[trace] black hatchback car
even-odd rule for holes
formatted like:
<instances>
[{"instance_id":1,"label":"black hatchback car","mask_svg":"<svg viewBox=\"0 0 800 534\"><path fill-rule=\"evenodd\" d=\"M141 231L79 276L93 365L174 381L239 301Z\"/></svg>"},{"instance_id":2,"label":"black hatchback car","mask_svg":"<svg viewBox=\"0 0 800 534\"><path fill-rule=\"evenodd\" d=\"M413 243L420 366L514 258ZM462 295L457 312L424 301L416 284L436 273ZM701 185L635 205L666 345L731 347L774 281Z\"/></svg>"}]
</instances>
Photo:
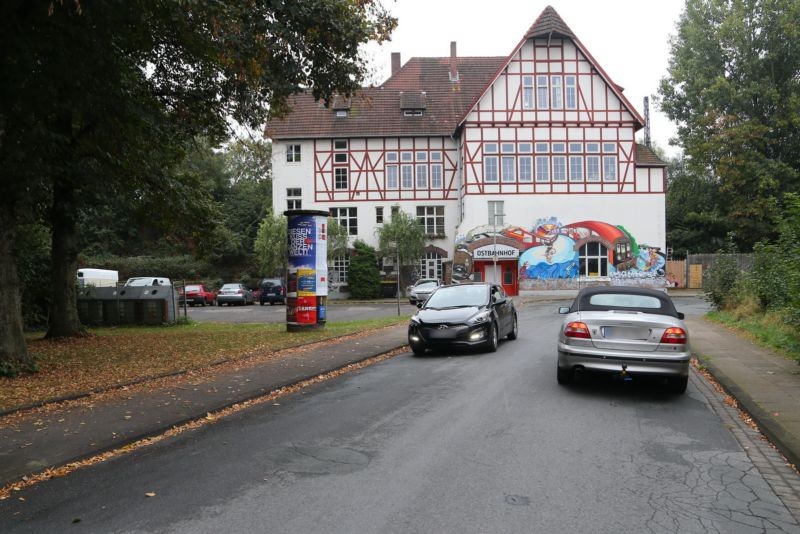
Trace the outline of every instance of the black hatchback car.
<instances>
[{"instance_id":1,"label":"black hatchback car","mask_svg":"<svg viewBox=\"0 0 800 534\"><path fill-rule=\"evenodd\" d=\"M471 283L440 287L432 294L411 319L408 331L409 346L416 355L423 355L427 349L439 349L465 347L478 347L493 352L497 350L499 339L505 337L511 340L516 339L518 334L517 314L512 300L506 295L501 286L487 283Z\"/></svg>"},{"instance_id":2,"label":"black hatchback car","mask_svg":"<svg viewBox=\"0 0 800 534\"><path fill-rule=\"evenodd\" d=\"M261 291L259 302L262 306L268 302L271 306L276 303L285 304L286 298L286 289L281 279L276 278L274 279L263 279L260 285Z\"/></svg>"}]
</instances>

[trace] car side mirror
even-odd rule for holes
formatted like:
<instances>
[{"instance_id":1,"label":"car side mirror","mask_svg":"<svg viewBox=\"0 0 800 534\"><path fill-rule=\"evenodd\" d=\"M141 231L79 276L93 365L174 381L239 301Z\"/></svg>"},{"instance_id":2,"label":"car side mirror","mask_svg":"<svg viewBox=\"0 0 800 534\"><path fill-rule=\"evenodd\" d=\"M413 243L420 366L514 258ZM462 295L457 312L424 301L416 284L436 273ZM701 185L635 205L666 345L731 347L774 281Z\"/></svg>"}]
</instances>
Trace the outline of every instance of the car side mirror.
<instances>
[{"instance_id":1,"label":"car side mirror","mask_svg":"<svg viewBox=\"0 0 800 534\"><path fill-rule=\"evenodd\" d=\"M684 320L683 319L685 318L685 314L682 312L678 312L677 315L678 319Z\"/></svg>"},{"instance_id":2,"label":"car side mirror","mask_svg":"<svg viewBox=\"0 0 800 534\"><path fill-rule=\"evenodd\" d=\"M569 313L570 307L564 306L558 308L558 313L561 314L565 314Z\"/></svg>"}]
</instances>

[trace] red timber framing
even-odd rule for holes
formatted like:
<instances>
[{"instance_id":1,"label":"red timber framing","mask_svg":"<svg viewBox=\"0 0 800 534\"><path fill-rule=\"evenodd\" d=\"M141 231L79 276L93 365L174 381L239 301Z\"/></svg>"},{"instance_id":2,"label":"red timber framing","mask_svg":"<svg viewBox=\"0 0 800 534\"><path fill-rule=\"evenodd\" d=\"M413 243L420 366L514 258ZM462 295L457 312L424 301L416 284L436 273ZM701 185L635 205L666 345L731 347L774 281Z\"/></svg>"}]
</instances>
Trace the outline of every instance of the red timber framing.
<instances>
[{"instance_id":1,"label":"red timber framing","mask_svg":"<svg viewBox=\"0 0 800 534\"><path fill-rule=\"evenodd\" d=\"M314 141L314 167L315 201L329 203L336 202L387 201L452 200L457 199L458 191L456 165L458 148L450 138L436 137L415 137L411 138L362 138L318 139ZM394 177L390 176L390 167L394 168ZM390 183L393 178L397 184Z\"/></svg>"},{"instance_id":2,"label":"red timber framing","mask_svg":"<svg viewBox=\"0 0 800 534\"><path fill-rule=\"evenodd\" d=\"M567 38L526 40L522 42L464 118L462 131L464 176L462 194L621 194L664 193L664 171L660 168L636 168L635 132L642 123L641 118L623 96L619 87L610 85L610 79L578 41Z\"/></svg>"}]
</instances>

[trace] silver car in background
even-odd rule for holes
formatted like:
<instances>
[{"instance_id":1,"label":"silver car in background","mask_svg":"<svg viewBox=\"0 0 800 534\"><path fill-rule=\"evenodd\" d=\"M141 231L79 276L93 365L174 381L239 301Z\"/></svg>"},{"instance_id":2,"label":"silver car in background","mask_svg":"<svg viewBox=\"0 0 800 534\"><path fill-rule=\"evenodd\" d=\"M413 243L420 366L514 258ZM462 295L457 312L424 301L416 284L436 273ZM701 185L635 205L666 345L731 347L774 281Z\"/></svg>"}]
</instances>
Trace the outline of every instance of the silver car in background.
<instances>
[{"instance_id":1,"label":"silver car in background","mask_svg":"<svg viewBox=\"0 0 800 534\"><path fill-rule=\"evenodd\" d=\"M676 310L672 301L665 292L651 289L605 286L581 289L570 307L560 307L559 313L566 314L558 336L558 357L557 378L560 385L573 382L575 371L591 371L613 373L627 379L641 375L664 376L670 388L679 394L686 391L691 354L684 315Z\"/></svg>"},{"instance_id":2,"label":"silver car in background","mask_svg":"<svg viewBox=\"0 0 800 534\"><path fill-rule=\"evenodd\" d=\"M231 305L235 304L242 305L254 304L254 297L252 291L246 288L243 284L235 283L229 283L223 285L217 294L216 300L219 307L225 304Z\"/></svg>"},{"instance_id":3,"label":"silver car in background","mask_svg":"<svg viewBox=\"0 0 800 534\"><path fill-rule=\"evenodd\" d=\"M436 289L442 285L441 281L438 279L420 279L412 286L408 287L408 295L410 304L415 305L419 303L424 303Z\"/></svg>"}]
</instances>

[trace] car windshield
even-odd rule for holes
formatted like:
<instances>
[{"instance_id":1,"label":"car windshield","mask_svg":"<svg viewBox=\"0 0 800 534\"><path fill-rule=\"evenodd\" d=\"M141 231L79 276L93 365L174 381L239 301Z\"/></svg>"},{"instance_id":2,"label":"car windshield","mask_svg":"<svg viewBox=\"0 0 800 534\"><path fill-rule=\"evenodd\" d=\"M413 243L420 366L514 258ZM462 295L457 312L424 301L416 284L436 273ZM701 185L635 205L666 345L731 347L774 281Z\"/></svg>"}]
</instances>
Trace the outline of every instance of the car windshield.
<instances>
[{"instance_id":1,"label":"car windshield","mask_svg":"<svg viewBox=\"0 0 800 534\"><path fill-rule=\"evenodd\" d=\"M149 278L131 278L126 282L125 286L147 286L152 284L153 279Z\"/></svg>"},{"instance_id":2,"label":"car windshield","mask_svg":"<svg viewBox=\"0 0 800 534\"><path fill-rule=\"evenodd\" d=\"M481 306L486 304L488 299L488 294L487 287L483 285L464 285L462 286L455 286L443 287L436 291L428 300L425 307L430 308L464 307L469 306Z\"/></svg>"},{"instance_id":3,"label":"car windshield","mask_svg":"<svg viewBox=\"0 0 800 534\"><path fill-rule=\"evenodd\" d=\"M224 284L221 289L224 290L237 290L240 288L239 285L240 284Z\"/></svg>"},{"instance_id":4,"label":"car windshield","mask_svg":"<svg viewBox=\"0 0 800 534\"><path fill-rule=\"evenodd\" d=\"M431 290L435 289L439 285L435 282L425 282L414 287L414 290Z\"/></svg>"},{"instance_id":5,"label":"car windshield","mask_svg":"<svg viewBox=\"0 0 800 534\"><path fill-rule=\"evenodd\" d=\"M187 285L186 288L187 291L199 291L201 290L201 286L197 285Z\"/></svg>"}]
</instances>

